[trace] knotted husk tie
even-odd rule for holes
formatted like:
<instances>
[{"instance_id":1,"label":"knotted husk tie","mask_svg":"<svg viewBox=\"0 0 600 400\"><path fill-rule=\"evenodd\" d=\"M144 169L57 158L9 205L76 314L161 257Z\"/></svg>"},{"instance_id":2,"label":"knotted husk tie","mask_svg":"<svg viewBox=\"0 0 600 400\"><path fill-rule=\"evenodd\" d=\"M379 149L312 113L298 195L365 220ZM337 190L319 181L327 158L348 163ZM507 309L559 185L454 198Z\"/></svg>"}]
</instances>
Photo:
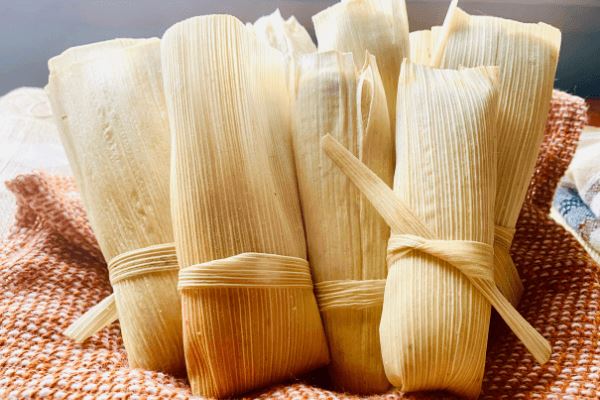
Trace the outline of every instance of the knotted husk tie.
<instances>
[{"instance_id":1,"label":"knotted husk tie","mask_svg":"<svg viewBox=\"0 0 600 400\"><path fill-rule=\"evenodd\" d=\"M180 270L178 287L181 293L184 328L183 332L189 379L195 393L236 393L302 374L322 363L324 338L308 262L301 258L261 253L245 253L188 267Z\"/></svg>"},{"instance_id":2,"label":"knotted husk tie","mask_svg":"<svg viewBox=\"0 0 600 400\"><path fill-rule=\"evenodd\" d=\"M441 240L427 239L420 236L405 234L392 234L389 241L388 248L388 262L390 265L395 261L406 255L411 251L418 251L423 252L443 260L451 264L460 270L464 274L471 279L480 279L492 282L494 281L493 272L493 247L485 243L473 241L457 240Z\"/></svg>"},{"instance_id":3,"label":"knotted husk tie","mask_svg":"<svg viewBox=\"0 0 600 400\"><path fill-rule=\"evenodd\" d=\"M336 382L338 386L350 388L355 392L384 392L390 385L385 375L381 355L381 348L379 340L379 325L381 317L385 284L385 278L376 280L344 280L326 281L315 284L317 299L323 320L328 339L329 348L332 355L328 368L330 375ZM335 334L330 333L327 329L335 329Z\"/></svg>"},{"instance_id":4,"label":"knotted husk tie","mask_svg":"<svg viewBox=\"0 0 600 400\"><path fill-rule=\"evenodd\" d=\"M414 235L392 235L390 256L392 260L402 256L407 256L409 251L414 249L425 250L432 255L444 257L449 263L462 271L467 271L465 275L477 290L490 302L507 324L539 363L545 363L550 358L551 348L547 340L528 323L499 291L490 276L488 269L491 253L488 246L461 241L450 241L469 251L469 253L448 246L448 241L430 240L434 237L430 231L381 179L366 167L347 150L330 136L325 136L322 140L322 147L326 153L368 199L390 226L393 232L412 232ZM483 262L482 267L473 267L467 264Z\"/></svg>"}]
</instances>

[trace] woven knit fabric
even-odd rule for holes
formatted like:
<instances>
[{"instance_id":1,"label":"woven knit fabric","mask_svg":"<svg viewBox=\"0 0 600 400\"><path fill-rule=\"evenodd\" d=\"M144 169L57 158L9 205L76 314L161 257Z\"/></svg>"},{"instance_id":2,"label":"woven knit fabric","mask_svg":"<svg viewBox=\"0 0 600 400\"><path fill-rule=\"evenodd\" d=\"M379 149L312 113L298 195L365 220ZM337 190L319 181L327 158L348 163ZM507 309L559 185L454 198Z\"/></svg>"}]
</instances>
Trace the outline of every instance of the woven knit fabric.
<instances>
[{"instance_id":1,"label":"woven knit fabric","mask_svg":"<svg viewBox=\"0 0 600 400\"><path fill-rule=\"evenodd\" d=\"M12 232L0 250L0 398L90 399L135 398L167 399L192 397L187 383L164 374L128 368L117 322L82 344L75 344L60 333L79 315L110 293L107 271L71 180L36 173L17 177L7 184L18 200L18 215ZM512 253L524 281L525 291L519 310L552 343L553 353L550 362L543 366L537 365L514 336L500 323L492 326L482 398L491 399L507 398L563 399L598 398L600 393L597 383L600 378L600 289L598 268L569 234L547 217L553 190L569 161L585 119L585 105L581 99L561 93L555 93L545 140L526 203L520 217ZM304 381L297 381L254 393L258 398L333 399L351 397L321 389ZM384 398L450 398L442 393L405 395L392 391ZM316 375L311 382L323 381Z\"/></svg>"}]
</instances>

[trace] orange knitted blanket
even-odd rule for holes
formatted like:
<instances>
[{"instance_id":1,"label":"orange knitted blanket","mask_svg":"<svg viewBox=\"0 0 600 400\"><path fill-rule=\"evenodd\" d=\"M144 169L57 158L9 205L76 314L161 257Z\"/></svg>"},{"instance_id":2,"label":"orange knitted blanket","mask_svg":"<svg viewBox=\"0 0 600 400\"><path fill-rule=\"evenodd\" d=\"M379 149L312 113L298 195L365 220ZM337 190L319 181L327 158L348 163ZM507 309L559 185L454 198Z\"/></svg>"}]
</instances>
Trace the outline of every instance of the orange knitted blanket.
<instances>
[{"instance_id":1,"label":"orange knitted blanket","mask_svg":"<svg viewBox=\"0 0 600 400\"><path fill-rule=\"evenodd\" d=\"M117 322L82 344L76 344L61 334L73 320L110 293L107 270L72 179L53 176L40 172L17 177L6 184L17 198L18 210L15 225L0 249L0 399L39 398L52 399L189 399L192 395L186 382L161 373L129 369ZM517 228L512 254L524 281L526 291L518 309L553 345L552 361L543 366L537 365L516 338L498 320L492 323L482 399L506 398L565 399L598 398L600 373L600 270L571 236L547 216L554 189L569 162L586 118L585 104L582 99L555 91L544 142ZM254 393L250 397L267 398L322 399L353 398L346 395L328 391L316 386L325 384L322 374L317 372L310 377ZM384 398L451 398L443 393L406 395L393 391Z\"/></svg>"}]
</instances>

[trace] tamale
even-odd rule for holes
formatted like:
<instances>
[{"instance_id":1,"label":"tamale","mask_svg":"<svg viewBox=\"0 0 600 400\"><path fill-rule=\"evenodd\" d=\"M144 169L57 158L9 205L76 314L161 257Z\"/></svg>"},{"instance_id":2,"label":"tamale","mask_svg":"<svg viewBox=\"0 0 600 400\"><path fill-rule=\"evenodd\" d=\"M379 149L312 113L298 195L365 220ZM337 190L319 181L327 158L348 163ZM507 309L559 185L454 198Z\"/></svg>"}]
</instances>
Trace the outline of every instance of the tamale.
<instances>
[{"instance_id":1,"label":"tamale","mask_svg":"<svg viewBox=\"0 0 600 400\"><path fill-rule=\"evenodd\" d=\"M285 60L283 54L260 41L251 30L232 16L212 15L185 20L168 29L162 39L163 74L173 143L172 174L172 212L178 259L182 267L179 285L181 291L186 365L193 393L211 397L229 397L309 371L328 362L328 350L306 260L306 247L292 153L290 112Z\"/></svg>"},{"instance_id":2,"label":"tamale","mask_svg":"<svg viewBox=\"0 0 600 400\"><path fill-rule=\"evenodd\" d=\"M495 133L494 129L497 87L497 70L490 68L468 69L459 71L437 70L405 62L399 78L396 141L396 165L393 191L410 206L412 211L442 240L466 240L493 244L493 202L495 190ZM490 312L490 305L459 271L431 255L415 251L390 263L385 293L380 332L382 351L386 373L391 382L405 391L445 389L469 398L476 398L479 394L483 377Z\"/></svg>"},{"instance_id":3,"label":"tamale","mask_svg":"<svg viewBox=\"0 0 600 400\"><path fill-rule=\"evenodd\" d=\"M292 16L284 21L278 8L272 14L259 18L253 25L249 24L254 30L257 36L272 47L277 49L286 54L299 54L315 52L317 51L316 47L306 29Z\"/></svg>"},{"instance_id":4,"label":"tamale","mask_svg":"<svg viewBox=\"0 0 600 400\"><path fill-rule=\"evenodd\" d=\"M495 222L497 227L495 242L495 275L497 283L502 292L513 304L517 304L522 293L523 287L509 252L515 227L535 165L540 144L542 140L555 77L561 38L560 30L542 23L525 23L494 17L469 15L457 7L455 0L450 7L434 50L432 65L447 68L470 67L485 65L496 65L500 67L500 87L498 103L497 133L498 141L498 182L495 205Z\"/></svg>"},{"instance_id":5,"label":"tamale","mask_svg":"<svg viewBox=\"0 0 600 400\"><path fill-rule=\"evenodd\" d=\"M409 58L411 62L424 65L430 65L431 58L432 40L432 34L431 30L421 30L409 33L410 52L410 56Z\"/></svg>"},{"instance_id":6,"label":"tamale","mask_svg":"<svg viewBox=\"0 0 600 400\"><path fill-rule=\"evenodd\" d=\"M343 0L313 16L313 20L319 51L336 50L346 52L351 52L358 67L364 65L365 51L369 51L376 59L385 90L392 131L394 131L395 119L397 84L401 63L404 58L409 56L409 34L405 0Z\"/></svg>"},{"instance_id":7,"label":"tamale","mask_svg":"<svg viewBox=\"0 0 600 400\"><path fill-rule=\"evenodd\" d=\"M366 200L320 149L320 139L323 133L328 132L341 141L391 185L393 175L394 151L384 90L374 57L367 56L362 71L357 71L352 54L333 51L301 55L295 65L295 96L292 108L294 153L310 261L317 290L317 297L324 322L332 360L328 371L336 389L358 393L384 392L389 386L383 370L378 332L386 273L386 251L389 227Z\"/></svg>"},{"instance_id":8,"label":"tamale","mask_svg":"<svg viewBox=\"0 0 600 400\"><path fill-rule=\"evenodd\" d=\"M169 196L169 129L161 73L159 39L128 39L103 42L71 49L49 61L50 75L47 89L64 146L75 176L92 227L107 262L123 338L130 366L182 375L185 367L181 331L180 304L177 288L178 269L173 242ZM114 305L110 297L92 310L91 318L84 318L83 325L90 324L92 331L109 322ZM70 332L77 337L82 332L75 329Z\"/></svg>"},{"instance_id":9,"label":"tamale","mask_svg":"<svg viewBox=\"0 0 600 400\"><path fill-rule=\"evenodd\" d=\"M368 199L392 229L388 250L388 263L390 267L386 288L380 335L386 373L391 382L406 390L446 389L467 397L476 397L479 391L485 351L489 310L475 294L479 293L496 309L538 362L545 363L549 358L551 350L549 343L519 314L496 286L493 274L493 228L474 217L482 215L491 221L493 214L494 160L493 113L497 88L497 67L486 67L457 71L431 69L427 67L411 64L404 66L400 76L398 114L406 116L399 122L397 136L397 162L394 191L328 134L322 140L323 149ZM460 239L461 237L484 237L488 241ZM441 296L431 296L426 291L432 288ZM448 218L446 224L440 224L440 216ZM433 146L442 139L442 147ZM433 268L428 275L423 268ZM418 186L419 190L403 191ZM459 272L461 276L454 276L451 272Z\"/></svg>"}]
</instances>

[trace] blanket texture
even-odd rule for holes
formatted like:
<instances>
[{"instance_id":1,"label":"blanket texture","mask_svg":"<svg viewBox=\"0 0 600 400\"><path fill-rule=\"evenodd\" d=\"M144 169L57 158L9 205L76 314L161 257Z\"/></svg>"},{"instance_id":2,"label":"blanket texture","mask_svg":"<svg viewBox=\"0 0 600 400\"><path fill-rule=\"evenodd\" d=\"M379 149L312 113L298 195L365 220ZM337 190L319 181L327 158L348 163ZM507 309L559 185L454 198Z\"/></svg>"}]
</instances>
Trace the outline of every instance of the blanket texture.
<instances>
[{"instance_id":1,"label":"blanket texture","mask_svg":"<svg viewBox=\"0 0 600 400\"><path fill-rule=\"evenodd\" d=\"M600 263L600 219L594 214L585 201L581 198L577 188L563 178L559 184L555 194L551 211L551 216L577 239L596 262Z\"/></svg>"},{"instance_id":2,"label":"blanket texture","mask_svg":"<svg viewBox=\"0 0 600 400\"><path fill-rule=\"evenodd\" d=\"M72 179L38 173L19 176L6 184L17 198L18 208L15 224L0 251L0 399L40 398L54 399L187 399L192 397L187 382L160 373L129 368L117 322L80 345L62 336L62 331L79 315L110 293L107 270ZM537 365L512 333L497 321L492 324L482 399L575 399L600 397L600 359L600 271L574 238L547 216L555 186L569 163L586 118L584 100L555 91L544 141L526 201L518 223L512 254L524 281L526 291L518 309L552 344L553 353L550 362L543 366ZM320 388L326 383L320 372L251 394L251 398L345 399L354 397ZM443 393L404 394L393 390L380 398L452 398Z\"/></svg>"},{"instance_id":3,"label":"blanket texture","mask_svg":"<svg viewBox=\"0 0 600 400\"><path fill-rule=\"evenodd\" d=\"M579 144L567 171L561 180L555 194L551 213L552 217L576 237L581 244L596 261L600 263L600 158L600 128L586 127L580 139Z\"/></svg>"}]
</instances>

